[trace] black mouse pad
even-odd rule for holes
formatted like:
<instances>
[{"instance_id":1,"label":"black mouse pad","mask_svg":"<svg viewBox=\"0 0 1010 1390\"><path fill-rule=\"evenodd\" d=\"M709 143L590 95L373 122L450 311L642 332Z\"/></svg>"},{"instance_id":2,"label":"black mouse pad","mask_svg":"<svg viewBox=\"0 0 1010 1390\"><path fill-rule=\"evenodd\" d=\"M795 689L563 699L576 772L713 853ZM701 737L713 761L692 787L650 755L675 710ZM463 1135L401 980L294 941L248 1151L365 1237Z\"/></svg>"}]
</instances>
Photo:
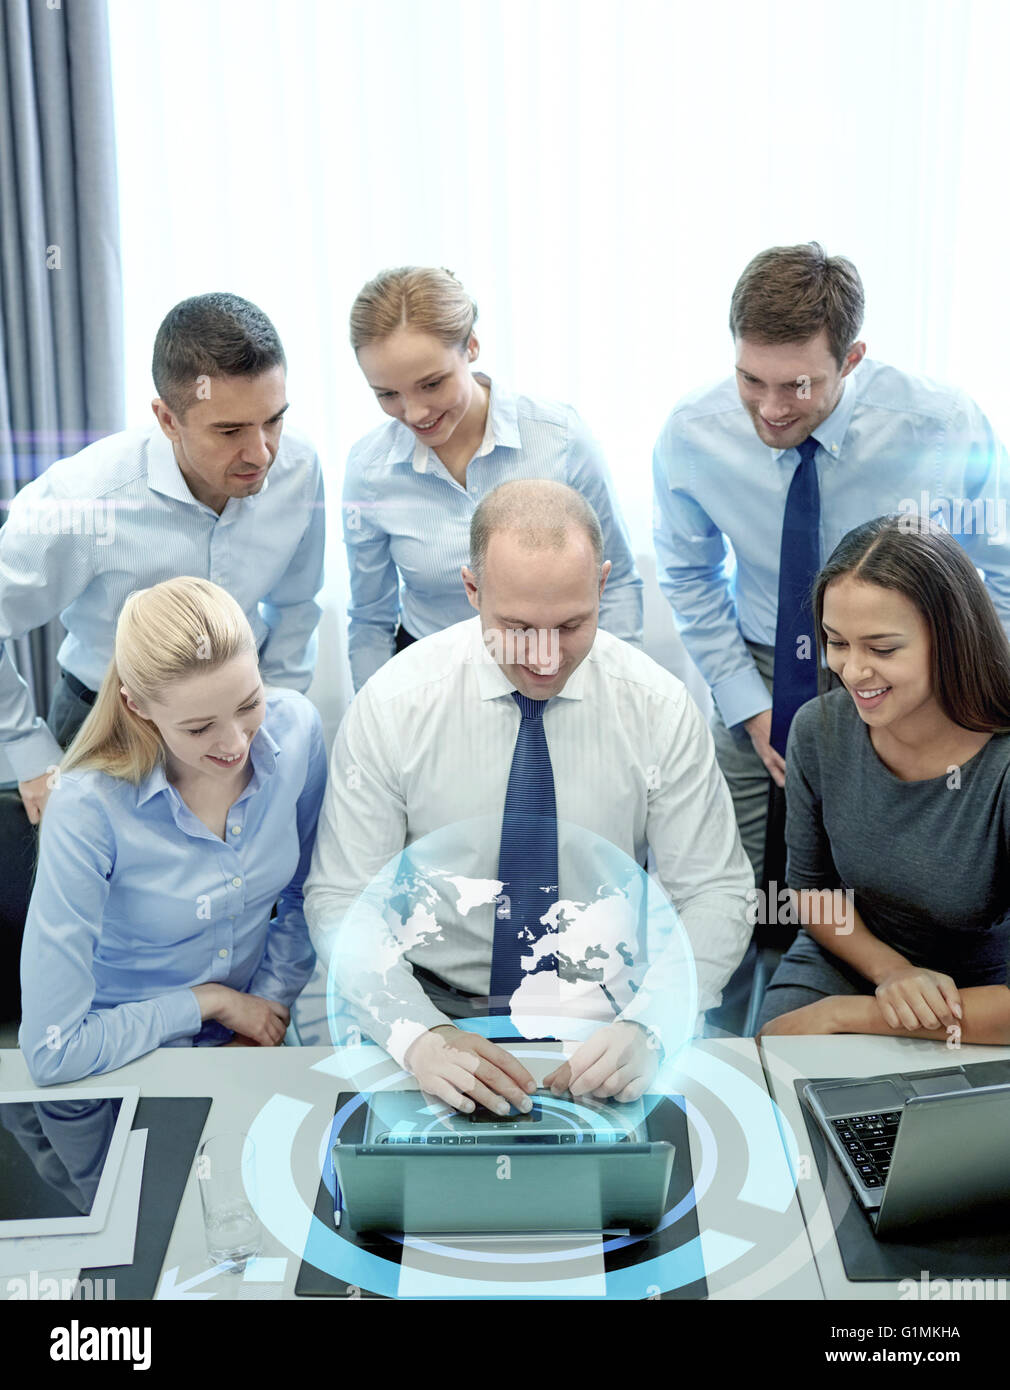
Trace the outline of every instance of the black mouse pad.
<instances>
[{"instance_id":1,"label":"black mouse pad","mask_svg":"<svg viewBox=\"0 0 1010 1390\"><path fill-rule=\"evenodd\" d=\"M877 1239L868 1217L860 1207L834 1153L829 1148L802 1096L809 1079L794 1081L815 1163L823 1186L847 1278L851 1281L891 1281L914 1278L918 1287L923 1275L948 1279L1010 1276L1010 1217L1004 1230L983 1230L966 1224L963 1233L913 1240Z\"/></svg>"},{"instance_id":2,"label":"black mouse pad","mask_svg":"<svg viewBox=\"0 0 1010 1390\"><path fill-rule=\"evenodd\" d=\"M403 1239L370 1231L360 1236L344 1223L335 1227L331 1191L332 1169L320 1180L313 1212L321 1227L312 1226L295 1285L296 1295L348 1299L359 1298L396 1297ZM666 1211L673 1213L684 1203L684 1211L652 1232L628 1237L603 1237L606 1275L656 1259L697 1239L699 1232L695 1204L688 1200L693 1187L687 1122L680 1098L665 1098L648 1117L648 1137L653 1140L666 1140L676 1147ZM706 1299L708 1286L703 1276L675 1290L666 1291L644 1278L640 1297L664 1299ZM485 1277L501 1284L501 1271L492 1260L483 1265ZM559 1281L577 1273L572 1260L570 1269L559 1261L556 1272ZM459 1276L459 1266L446 1255L445 1266L447 1277ZM313 1258L347 1273L338 1277L313 1263ZM482 1272L478 1261L467 1267L467 1277L479 1279ZM349 1248L334 1247L334 1239ZM537 1295L521 1294L515 1297L533 1298ZM337 1110L347 1098L339 1098ZM509 1298L507 1291L496 1296Z\"/></svg>"}]
</instances>

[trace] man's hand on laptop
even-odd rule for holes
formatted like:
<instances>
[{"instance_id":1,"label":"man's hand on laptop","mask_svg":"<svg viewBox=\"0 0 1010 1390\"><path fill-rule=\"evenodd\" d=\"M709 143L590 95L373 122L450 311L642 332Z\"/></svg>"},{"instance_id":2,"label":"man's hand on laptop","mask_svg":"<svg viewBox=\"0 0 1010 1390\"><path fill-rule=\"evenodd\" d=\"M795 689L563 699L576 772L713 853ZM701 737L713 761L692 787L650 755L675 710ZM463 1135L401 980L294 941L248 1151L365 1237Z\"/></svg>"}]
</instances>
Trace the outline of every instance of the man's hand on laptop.
<instances>
[{"instance_id":1,"label":"man's hand on laptop","mask_svg":"<svg viewBox=\"0 0 1010 1390\"><path fill-rule=\"evenodd\" d=\"M422 1090L463 1112L472 1112L476 1102L499 1114L508 1114L512 1106L526 1113L533 1107L528 1094L536 1089L536 1082L523 1065L502 1047L479 1035L465 1032L450 1025L442 1025L430 1030L415 1040L406 1053L405 1061Z\"/></svg>"},{"instance_id":2,"label":"man's hand on laptop","mask_svg":"<svg viewBox=\"0 0 1010 1390\"><path fill-rule=\"evenodd\" d=\"M878 1004L888 1027L912 1030L947 1028L959 1022L962 1016L959 991L953 979L941 972L909 965L894 971L878 982L875 993Z\"/></svg>"},{"instance_id":3,"label":"man's hand on laptop","mask_svg":"<svg viewBox=\"0 0 1010 1390\"><path fill-rule=\"evenodd\" d=\"M596 1031L576 1049L571 1058L544 1078L544 1084L557 1097L568 1091L573 1097L590 1096L602 1099L613 1098L625 1102L636 1100L647 1090L657 1072L661 1053L658 1041L646 1028L635 1022L620 1020Z\"/></svg>"}]
</instances>

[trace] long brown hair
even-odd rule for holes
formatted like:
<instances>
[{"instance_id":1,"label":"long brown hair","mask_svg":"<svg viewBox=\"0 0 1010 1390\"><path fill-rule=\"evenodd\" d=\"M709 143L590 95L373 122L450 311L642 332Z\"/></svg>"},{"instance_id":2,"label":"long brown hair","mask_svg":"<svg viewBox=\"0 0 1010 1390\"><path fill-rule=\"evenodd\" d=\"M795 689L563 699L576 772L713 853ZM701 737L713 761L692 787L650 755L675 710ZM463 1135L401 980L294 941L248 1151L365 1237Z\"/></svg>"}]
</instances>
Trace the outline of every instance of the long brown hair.
<instances>
[{"instance_id":1,"label":"long brown hair","mask_svg":"<svg viewBox=\"0 0 1010 1390\"><path fill-rule=\"evenodd\" d=\"M920 611L929 631L932 691L943 713L956 724L972 731L992 733L1010 732L1010 646L979 573L961 545L949 533L928 518L905 514L881 517L852 529L840 542L815 580L814 607L817 639L823 666L826 650L823 617L825 591L832 582L844 576L901 593Z\"/></svg>"}]
</instances>

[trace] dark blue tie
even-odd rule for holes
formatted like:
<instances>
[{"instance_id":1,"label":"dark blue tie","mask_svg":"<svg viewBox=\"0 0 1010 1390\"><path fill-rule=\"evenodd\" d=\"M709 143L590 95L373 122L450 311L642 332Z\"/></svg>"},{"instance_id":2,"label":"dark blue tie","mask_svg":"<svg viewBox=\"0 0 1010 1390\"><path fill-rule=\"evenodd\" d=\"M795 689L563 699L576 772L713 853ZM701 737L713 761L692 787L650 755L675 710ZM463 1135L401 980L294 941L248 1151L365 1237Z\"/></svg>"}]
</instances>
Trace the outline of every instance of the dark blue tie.
<instances>
[{"instance_id":1,"label":"dark blue tie","mask_svg":"<svg viewBox=\"0 0 1010 1390\"><path fill-rule=\"evenodd\" d=\"M790 725L798 708L817 694L818 662L811 597L812 587L820 565L819 529L820 505L815 459L817 442L811 435L799 446L800 460L792 478L785 507L780 554L778 604L776 629L771 744L784 758Z\"/></svg>"},{"instance_id":2,"label":"dark blue tie","mask_svg":"<svg viewBox=\"0 0 1010 1390\"><path fill-rule=\"evenodd\" d=\"M510 999L523 979L521 955L547 929L538 921L557 900L558 868L556 804L553 773L542 720L547 701L532 700L514 690L513 695L522 715L512 761L503 814L498 875L503 884L503 903L496 916L492 951L489 1013L508 1014Z\"/></svg>"}]
</instances>

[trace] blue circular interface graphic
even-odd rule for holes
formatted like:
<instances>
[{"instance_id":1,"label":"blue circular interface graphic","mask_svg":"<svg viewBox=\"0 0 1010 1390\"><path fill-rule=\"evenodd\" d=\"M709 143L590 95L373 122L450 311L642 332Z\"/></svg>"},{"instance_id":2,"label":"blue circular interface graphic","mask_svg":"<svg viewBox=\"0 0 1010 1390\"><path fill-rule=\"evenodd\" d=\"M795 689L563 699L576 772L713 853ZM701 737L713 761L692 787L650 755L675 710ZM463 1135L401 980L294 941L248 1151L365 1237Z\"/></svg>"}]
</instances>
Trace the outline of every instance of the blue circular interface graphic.
<instances>
[{"instance_id":1,"label":"blue circular interface graphic","mask_svg":"<svg viewBox=\"0 0 1010 1390\"><path fill-rule=\"evenodd\" d=\"M734 1066L693 1049L683 1056L688 1068L679 1080L695 1077L716 1104L709 1110L720 1134L690 1102L673 1101L684 1109L701 1148L694 1158L691 1189L669 1206L654 1232L605 1237L601 1248L607 1260L604 1298L641 1299L685 1288L754 1254L762 1217L773 1225L792 1200L796 1179L761 1132L761 1115L769 1103L761 1087ZM364 1289L388 1297L580 1297L577 1259L589 1252L580 1246L540 1256L526 1252L518 1257L447 1248L435 1237L409 1238L413 1248L435 1262L420 1292L403 1293L399 1253L405 1239L387 1234L389 1256L361 1247L313 1215L306 1241L303 1202L292 1180L291 1160L296 1134L305 1121L313 1126L319 1169L332 1199L333 1191L332 1147L370 1097L358 1093L316 1128L312 1105L276 1094L261 1110L249 1133L256 1143L257 1161L272 1180L259 1183L256 1209L264 1223L293 1252L344 1285L350 1298ZM642 1259L628 1253L639 1242L664 1244L676 1221L714 1186L720 1189L715 1205L718 1226ZM771 1106L795 1162L797 1142L782 1114ZM407 1077L402 1071L387 1075L375 1089L399 1089ZM518 1263L529 1268L519 1289L505 1267ZM789 1251L782 1250L783 1273L789 1273ZM634 1262L612 1268L611 1259Z\"/></svg>"}]
</instances>

